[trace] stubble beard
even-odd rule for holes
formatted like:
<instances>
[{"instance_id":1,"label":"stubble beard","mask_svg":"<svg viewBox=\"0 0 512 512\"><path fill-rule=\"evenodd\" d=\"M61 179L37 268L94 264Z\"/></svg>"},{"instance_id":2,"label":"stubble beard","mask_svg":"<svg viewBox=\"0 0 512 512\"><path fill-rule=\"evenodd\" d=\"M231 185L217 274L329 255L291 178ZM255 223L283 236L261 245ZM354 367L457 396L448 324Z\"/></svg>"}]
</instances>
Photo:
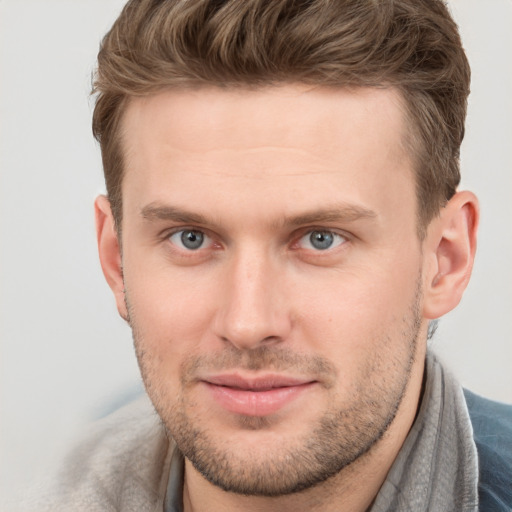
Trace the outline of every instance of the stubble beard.
<instances>
[{"instance_id":1,"label":"stubble beard","mask_svg":"<svg viewBox=\"0 0 512 512\"><path fill-rule=\"evenodd\" d=\"M147 391L169 434L183 454L208 481L226 491L244 495L273 497L289 495L315 486L336 475L369 452L385 434L394 420L406 391L415 359L421 320L419 311L420 289L418 289L408 316L404 318L401 333L403 350L397 349L396 341L385 337L379 342L382 346L395 347L392 358L387 352L377 350L369 360L355 389L356 398L352 399L349 406L333 406L322 415L308 435L290 442L286 438L264 456L255 449L233 450L228 439L219 440L218 432L210 432L193 413L194 404L188 401L186 389L196 371L208 361L208 367L283 370L293 368L299 371L314 368L333 378L332 363L322 358L305 358L287 350L262 347L242 353L233 348L217 358L190 357L182 366L181 389L178 400L169 400L169 391L162 388L155 368L154 359L143 349L144 343L130 307L130 319L138 361ZM264 417L240 417L239 429L263 432L272 428L272 420ZM335 395L329 403L336 403Z\"/></svg>"}]
</instances>

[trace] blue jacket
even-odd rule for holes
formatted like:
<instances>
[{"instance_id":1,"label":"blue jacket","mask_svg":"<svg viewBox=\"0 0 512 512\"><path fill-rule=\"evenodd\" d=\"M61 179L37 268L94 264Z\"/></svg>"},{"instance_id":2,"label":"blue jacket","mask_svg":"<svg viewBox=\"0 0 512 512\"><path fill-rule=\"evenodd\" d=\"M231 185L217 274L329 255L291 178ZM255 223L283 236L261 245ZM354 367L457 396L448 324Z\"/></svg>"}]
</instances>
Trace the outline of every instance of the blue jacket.
<instances>
[{"instance_id":1,"label":"blue jacket","mask_svg":"<svg viewBox=\"0 0 512 512\"><path fill-rule=\"evenodd\" d=\"M467 390L464 390L466 400L473 428L475 441L479 459L479 471L480 475L479 486L479 512L512 512L512 406L489 400L476 395Z\"/></svg>"}]
</instances>

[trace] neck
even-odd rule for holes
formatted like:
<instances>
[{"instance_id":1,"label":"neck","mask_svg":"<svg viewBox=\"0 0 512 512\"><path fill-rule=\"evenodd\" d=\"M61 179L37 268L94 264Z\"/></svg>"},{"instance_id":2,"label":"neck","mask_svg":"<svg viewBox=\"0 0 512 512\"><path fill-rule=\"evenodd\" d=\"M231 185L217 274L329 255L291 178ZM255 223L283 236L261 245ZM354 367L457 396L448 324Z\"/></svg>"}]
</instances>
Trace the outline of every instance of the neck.
<instances>
[{"instance_id":1,"label":"neck","mask_svg":"<svg viewBox=\"0 0 512 512\"><path fill-rule=\"evenodd\" d=\"M248 512L258 512L278 510L285 512L318 511L326 512L343 510L347 512L364 512L369 509L386 477L415 419L421 393L425 355L424 351L419 350L407 389L394 420L382 438L365 454L330 479L309 489L293 494L276 497L246 496L225 491L207 481L186 458L183 496L184 512L205 512L211 510L222 512L241 510Z\"/></svg>"}]
</instances>

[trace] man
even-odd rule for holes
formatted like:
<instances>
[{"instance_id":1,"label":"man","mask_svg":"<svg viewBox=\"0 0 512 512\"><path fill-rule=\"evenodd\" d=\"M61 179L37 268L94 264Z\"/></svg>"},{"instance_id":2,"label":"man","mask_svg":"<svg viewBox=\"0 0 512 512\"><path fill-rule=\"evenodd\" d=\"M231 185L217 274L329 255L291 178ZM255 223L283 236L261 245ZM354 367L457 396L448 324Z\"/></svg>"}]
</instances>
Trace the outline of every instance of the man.
<instances>
[{"instance_id":1,"label":"man","mask_svg":"<svg viewBox=\"0 0 512 512\"><path fill-rule=\"evenodd\" d=\"M130 324L143 379L154 410L146 401L125 408L103 422L71 457L56 488L47 497L49 510L307 510L380 511L509 510L512 506L512 410L465 392L427 349L428 326L457 305L469 280L476 247L478 204L473 193L459 191L459 153L469 89L469 69L455 25L443 3L437 0L243 1L142 0L129 2L103 42L98 61L94 131L101 145L108 196L96 199L99 258L121 315Z\"/></svg>"}]
</instances>

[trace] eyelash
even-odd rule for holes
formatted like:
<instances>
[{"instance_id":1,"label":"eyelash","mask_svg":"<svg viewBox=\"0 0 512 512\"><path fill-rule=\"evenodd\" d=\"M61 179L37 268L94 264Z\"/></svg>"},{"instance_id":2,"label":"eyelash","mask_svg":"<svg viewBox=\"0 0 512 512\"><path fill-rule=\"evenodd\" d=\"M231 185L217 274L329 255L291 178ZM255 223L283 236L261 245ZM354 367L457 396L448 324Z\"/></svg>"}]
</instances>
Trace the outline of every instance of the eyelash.
<instances>
[{"instance_id":1,"label":"eyelash","mask_svg":"<svg viewBox=\"0 0 512 512\"><path fill-rule=\"evenodd\" d=\"M308 228L308 230L302 233L300 237L296 239L294 246L298 245L300 241L308 238L311 246L313 242L312 235L316 233L323 235L327 234L332 236L332 241L334 245L323 248L318 248L310 247L309 249L313 252L321 254L326 254L331 253L338 247L344 244L349 240L347 236L338 232L334 230L323 228Z\"/></svg>"},{"instance_id":2,"label":"eyelash","mask_svg":"<svg viewBox=\"0 0 512 512\"><path fill-rule=\"evenodd\" d=\"M208 245L211 245L215 248L221 248L221 244L215 241L215 237L206 230L202 228L192 227L180 227L163 233L160 238L171 247L174 252L184 257L196 257L209 247L203 247L204 243L196 249L191 249L181 246L177 243L172 241L172 237L188 232L193 232L202 234L204 237L204 242L209 242Z\"/></svg>"},{"instance_id":3,"label":"eyelash","mask_svg":"<svg viewBox=\"0 0 512 512\"><path fill-rule=\"evenodd\" d=\"M322 227L316 227L312 226L302 230L298 236L294 236L293 241L290 246L292 250L300 250L299 244L301 240L315 233L320 233L333 235L334 240L338 239L338 243L332 247L326 247L325 249L313 248L306 249L318 255L325 255L330 254L339 247L345 245L351 238L344 233L340 233L335 230ZM180 227L164 234L163 237L164 241L168 241L176 250L191 257L200 253L201 249L206 249L207 247L200 246L196 250L184 247L179 247L177 243L170 241L173 236L187 232L195 232L204 235L205 239L210 241L210 245L216 245L216 248L221 248L221 244L215 242L215 237L209 234L206 229L194 227Z\"/></svg>"}]
</instances>

